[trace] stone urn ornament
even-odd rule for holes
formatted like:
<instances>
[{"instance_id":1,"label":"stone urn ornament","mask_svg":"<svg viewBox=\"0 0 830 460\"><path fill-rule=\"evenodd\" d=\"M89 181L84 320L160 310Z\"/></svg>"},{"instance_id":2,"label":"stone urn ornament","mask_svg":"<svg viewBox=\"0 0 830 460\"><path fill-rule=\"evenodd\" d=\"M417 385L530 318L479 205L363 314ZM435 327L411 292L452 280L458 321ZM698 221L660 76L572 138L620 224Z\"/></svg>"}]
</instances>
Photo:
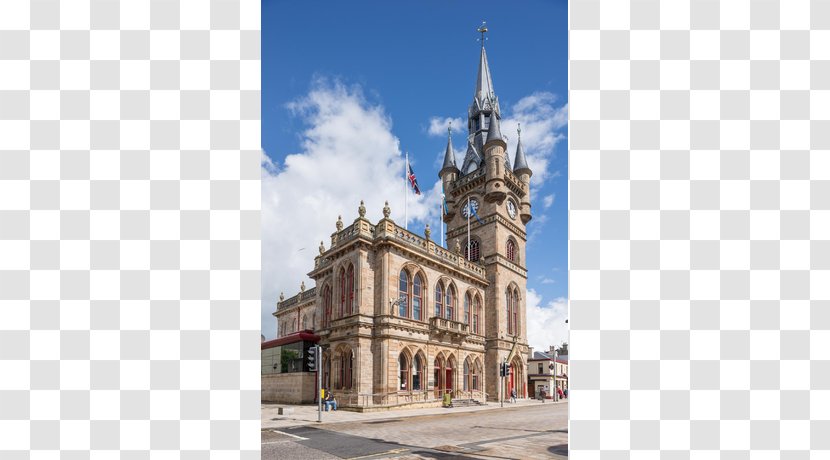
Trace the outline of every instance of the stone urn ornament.
<instances>
[{"instance_id":1,"label":"stone urn ornament","mask_svg":"<svg viewBox=\"0 0 830 460\"><path fill-rule=\"evenodd\" d=\"M342 216L339 215L336 224L336 230L339 231L337 232L342 231L344 225L342 220Z\"/></svg>"},{"instance_id":2,"label":"stone urn ornament","mask_svg":"<svg viewBox=\"0 0 830 460\"><path fill-rule=\"evenodd\" d=\"M301 281L300 290L300 291L302 294L305 290L305 286L304 281Z\"/></svg>"},{"instance_id":3,"label":"stone urn ornament","mask_svg":"<svg viewBox=\"0 0 830 460\"><path fill-rule=\"evenodd\" d=\"M325 247L323 241L321 241L318 249L321 256L325 251Z\"/></svg>"},{"instance_id":4,"label":"stone urn ornament","mask_svg":"<svg viewBox=\"0 0 830 460\"><path fill-rule=\"evenodd\" d=\"M285 293L281 292L279 297L279 301L282 302L284 301L284 294Z\"/></svg>"},{"instance_id":5,"label":"stone urn ornament","mask_svg":"<svg viewBox=\"0 0 830 460\"><path fill-rule=\"evenodd\" d=\"M428 240L430 239L431 234L431 230L429 226L429 224L426 224L424 231L425 238Z\"/></svg>"},{"instance_id":6,"label":"stone urn ornament","mask_svg":"<svg viewBox=\"0 0 830 460\"><path fill-rule=\"evenodd\" d=\"M385 204L383 210L383 214L384 218L388 219L389 218L391 214L391 210L389 206L388 201L385 201Z\"/></svg>"},{"instance_id":7,"label":"stone urn ornament","mask_svg":"<svg viewBox=\"0 0 830 460\"><path fill-rule=\"evenodd\" d=\"M358 209L359 216L360 218L364 218L366 213L366 209L364 205L364 201L362 199L360 202L360 205Z\"/></svg>"},{"instance_id":8,"label":"stone urn ornament","mask_svg":"<svg viewBox=\"0 0 830 460\"><path fill-rule=\"evenodd\" d=\"M456 254L460 255L461 253L461 247L459 239L456 239L455 242L455 250Z\"/></svg>"}]
</instances>

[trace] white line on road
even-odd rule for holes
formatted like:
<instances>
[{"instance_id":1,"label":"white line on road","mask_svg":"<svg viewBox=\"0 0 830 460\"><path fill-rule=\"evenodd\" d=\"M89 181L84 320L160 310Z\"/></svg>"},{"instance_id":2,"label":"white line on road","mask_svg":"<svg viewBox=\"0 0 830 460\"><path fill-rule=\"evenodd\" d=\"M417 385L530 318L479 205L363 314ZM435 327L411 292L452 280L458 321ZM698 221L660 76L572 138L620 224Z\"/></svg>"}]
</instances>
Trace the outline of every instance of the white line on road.
<instances>
[{"instance_id":1,"label":"white line on road","mask_svg":"<svg viewBox=\"0 0 830 460\"><path fill-rule=\"evenodd\" d=\"M284 432L277 430L271 429L269 431L291 437L292 438L299 440L308 440L308 438L303 437ZM268 442L266 443L261 443L264 444L270 444L274 442Z\"/></svg>"}]
</instances>

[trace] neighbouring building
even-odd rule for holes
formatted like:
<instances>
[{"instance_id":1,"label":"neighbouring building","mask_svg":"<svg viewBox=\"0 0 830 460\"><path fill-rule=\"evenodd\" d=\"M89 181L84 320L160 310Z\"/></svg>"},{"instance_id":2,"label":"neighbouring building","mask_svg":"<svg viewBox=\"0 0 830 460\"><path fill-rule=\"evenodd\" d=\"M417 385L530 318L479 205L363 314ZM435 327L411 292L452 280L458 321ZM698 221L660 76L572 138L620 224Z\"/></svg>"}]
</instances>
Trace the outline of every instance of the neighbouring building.
<instances>
[{"instance_id":1,"label":"neighbouring building","mask_svg":"<svg viewBox=\"0 0 830 460\"><path fill-rule=\"evenodd\" d=\"M487 55L482 44L473 100L468 109L468 133L463 163L458 168L450 137L439 174L446 195L445 224L448 250L435 242L427 225L424 235L416 235L394 222L387 202L380 222L368 221L362 201L358 209L358 217L348 224L338 217L328 248L322 241L308 276L315 281L316 286L287 299L281 297L275 312L279 338L305 343L316 339L324 350L321 366L323 385L333 390L341 406L354 407L437 404L447 392L458 398L498 400L500 393L516 389L519 397L528 397L526 315L526 225L531 219L530 182L531 174L520 138L514 155L508 155L500 126L501 111L493 86ZM263 379L263 395L281 401L282 383L272 390ZM502 388L498 368L506 360L512 369ZM283 358L272 357L271 368L263 364L263 375Z\"/></svg>"},{"instance_id":2,"label":"neighbouring building","mask_svg":"<svg viewBox=\"0 0 830 460\"><path fill-rule=\"evenodd\" d=\"M547 395L547 398L551 399L556 388L560 388L565 392L568 388L568 367L567 354L564 360L554 353L555 349L552 345L549 350L545 352L536 352L531 350L531 359L528 360L527 374L530 388L532 392L532 397L538 398L543 389Z\"/></svg>"}]
</instances>

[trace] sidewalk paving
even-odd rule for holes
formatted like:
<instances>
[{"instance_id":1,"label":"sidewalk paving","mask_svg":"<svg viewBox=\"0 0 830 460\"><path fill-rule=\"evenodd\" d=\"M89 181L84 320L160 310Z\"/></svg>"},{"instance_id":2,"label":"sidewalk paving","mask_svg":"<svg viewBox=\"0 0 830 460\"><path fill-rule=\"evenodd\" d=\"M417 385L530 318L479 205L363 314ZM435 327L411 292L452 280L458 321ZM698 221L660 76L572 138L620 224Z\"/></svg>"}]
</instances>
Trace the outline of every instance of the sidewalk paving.
<instances>
[{"instance_id":1,"label":"sidewalk paving","mask_svg":"<svg viewBox=\"0 0 830 460\"><path fill-rule=\"evenodd\" d=\"M322 412L322 424L405 418L418 416L465 412L489 411L502 409L499 402L488 402L487 405L463 407L446 408L440 407L413 409L397 409L373 412L359 412L342 409L335 411ZM287 427L317 424L318 414L316 405L261 404L261 429L277 429ZM543 403L534 399L518 399L516 403L504 402L504 409L541 404L567 404L568 398L555 402L548 400ZM294 409L293 414L287 415L279 415L277 410L281 407L289 407Z\"/></svg>"}]
</instances>

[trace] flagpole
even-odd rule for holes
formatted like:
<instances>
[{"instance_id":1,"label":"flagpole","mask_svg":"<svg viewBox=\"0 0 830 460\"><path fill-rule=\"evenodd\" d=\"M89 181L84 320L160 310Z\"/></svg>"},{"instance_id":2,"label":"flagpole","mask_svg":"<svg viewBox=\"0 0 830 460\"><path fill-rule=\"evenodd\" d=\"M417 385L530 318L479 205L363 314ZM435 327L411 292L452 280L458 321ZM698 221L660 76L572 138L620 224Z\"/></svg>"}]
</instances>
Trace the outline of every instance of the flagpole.
<instances>
[{"instance_id":1,"label":"flagpole","mask_svg":"<svg viewBox=\"0 0 830 460\"><path fill-rule=\"evenodd\" d=\"M468 262L470 259L470 255L471 257L470 250L470 219L472 212L472 210L470 204L470 198L468 195L467 214L468 214L467 219L467 235L468 239L467 244L467 256Z\"/></svg>"},{"instance_id":2,"label":"flagpole","mask_svg":"<svg viewBox=\"0 0 830 460\"><path fill-rule=\"evenodd\" d=\"M404 177L405 177L404 186L405 210L405 229L409 230L408 229L408 204L407 189L408 183L407 185L408 177L408 152L406 152L405 168L405 172Z\"/></svg>"}]
</instances>

